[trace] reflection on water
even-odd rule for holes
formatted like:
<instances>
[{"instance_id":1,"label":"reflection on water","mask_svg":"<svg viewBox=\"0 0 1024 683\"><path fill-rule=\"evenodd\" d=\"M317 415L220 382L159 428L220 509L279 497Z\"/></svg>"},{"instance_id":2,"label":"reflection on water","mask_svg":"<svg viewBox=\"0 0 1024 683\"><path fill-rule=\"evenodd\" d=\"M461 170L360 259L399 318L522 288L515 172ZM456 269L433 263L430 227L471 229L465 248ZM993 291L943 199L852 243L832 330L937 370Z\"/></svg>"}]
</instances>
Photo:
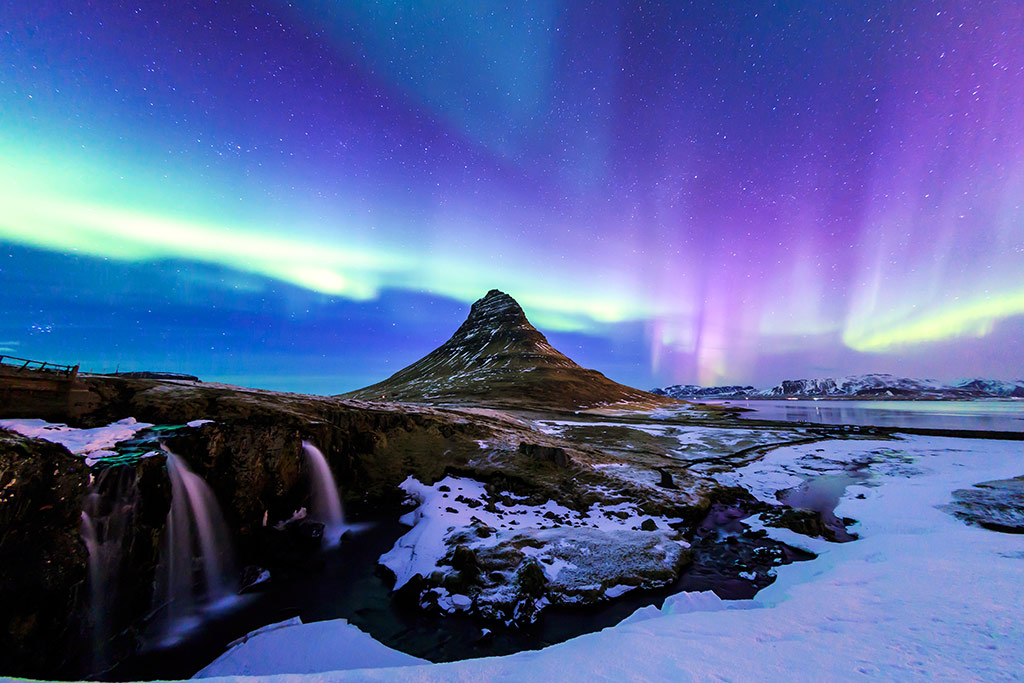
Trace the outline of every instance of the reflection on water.
<instances>
[{"instance_id":1,"label":"reflection on water","mask_svg":"<svg viewBox=\"0 0 1024 683\"><path fill-rule=\"evenodd\" d=\"M830 474L823 474L807 478L804 483L796 487L777 492L777 496L782 503L791 507L819 512L823 524L832 531L837 541L844 542L855 540L857 537L849 533L844 522L835 515L835 510L849 486L865 482L870 477L867 471L856 470Z\"/></svg>"},{"instance_id":2,"label":"reflection on water","mask_svg":"<svg viewBox=\"0 0 1024 683\"><path fill-rule=\"evenodd\" d=\"M745 418L807 422L825 424L842 424L887 427L909 427L938 429L1024 432L1024 400L932 401L782 400L737 400L716 402L745 407L755 411L741 414Z\"/></svg>"}]
</instances>

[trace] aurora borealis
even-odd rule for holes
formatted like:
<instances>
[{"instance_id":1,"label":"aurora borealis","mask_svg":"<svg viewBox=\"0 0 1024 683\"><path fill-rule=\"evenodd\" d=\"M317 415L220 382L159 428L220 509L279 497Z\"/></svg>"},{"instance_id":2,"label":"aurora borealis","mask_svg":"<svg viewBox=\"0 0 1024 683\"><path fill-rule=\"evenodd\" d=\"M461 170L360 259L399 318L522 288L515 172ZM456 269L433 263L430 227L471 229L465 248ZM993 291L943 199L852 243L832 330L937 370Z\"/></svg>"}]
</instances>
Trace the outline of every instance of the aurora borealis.
<instances>
[{"instance_id":1,"label":"aurora borealis","mask_svg":"<svg viewBox=\"0 0 1024 683\"><path fill-rule=\"evenodd\" d=\"M524 2L501 6L455 2L43 2L0 5L0 353L82 364L88 370L167 369L261 387L336 393L376 381L441 344L465 316L468 304L495 286L513 295L559 349L616 380L643 387L673 383L773 383L782 379L878 371L947 379L975 375L1017 378L1024 361L1024 9L1020 2Z\"/></svg>"}]
</instances>

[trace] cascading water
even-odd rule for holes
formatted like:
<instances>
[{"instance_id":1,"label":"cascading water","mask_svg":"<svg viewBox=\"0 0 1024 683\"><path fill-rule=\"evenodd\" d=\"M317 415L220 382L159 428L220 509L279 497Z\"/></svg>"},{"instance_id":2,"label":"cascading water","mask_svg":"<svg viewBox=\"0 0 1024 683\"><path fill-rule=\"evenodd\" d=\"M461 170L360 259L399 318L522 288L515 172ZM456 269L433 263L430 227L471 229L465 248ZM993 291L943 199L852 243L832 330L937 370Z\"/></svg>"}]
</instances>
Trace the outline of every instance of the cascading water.
<instances>
[{"instance_id":1,"label":"cascading water","mask_svg":"<svg viewBox=\"0 0 1024 683\"><path fill-rule=\"evenodd\" d=\"M99 671L111 663L108 653L108 643L114 635L112 624L117 621L115 614L121 571L132 531L139 499L135 469L131 467L113 467L98 470L90 478L90 485L83 504L81 533L88 552L89 584L92 642L90 667L94 671Z\"/></svg>"},{"instance_id":2,"label":"cascading water","mask_svg":"<svg viewBox=\"0 0 1024 683\"><path fill-rule=\"evenodd\" d=\"M161 638L162 644L171 644L200 623L201 612L225 604L235 593L233 582L233 556L228 528L212 491L202 478L191 471L181 458L164 449L172 491L172 498L158 573L157 590L157 606L163 609Z\"/></svg>"},{"instance_id":3,"label":"cascading water","mask_svg":"<svg viewBox=\"0 0 1024 683\"><path fill-rule=\"evenodd\" d=\"M333 545L338 542L344 527L344 519L337 486L325 457L322 452L308 441L303 441L302 445L310 472L312 489L312 506L311 514L314 519L323 523L325 527L324 537L328 539L328 545Z\"/></svg>"}]
</instances>

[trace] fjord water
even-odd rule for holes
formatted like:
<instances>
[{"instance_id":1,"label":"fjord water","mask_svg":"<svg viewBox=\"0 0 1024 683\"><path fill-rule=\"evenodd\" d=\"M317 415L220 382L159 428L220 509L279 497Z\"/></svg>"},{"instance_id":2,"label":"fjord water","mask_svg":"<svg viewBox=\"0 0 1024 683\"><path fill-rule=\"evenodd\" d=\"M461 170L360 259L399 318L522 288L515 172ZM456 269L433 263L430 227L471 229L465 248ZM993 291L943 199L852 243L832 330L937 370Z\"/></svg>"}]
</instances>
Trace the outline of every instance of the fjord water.
<instances>
[{"instance_id":1,"label":"fjord water","mask_svg":"<svg viewBox=\"0 0 1024 683\"><path fill-rule=\"evenodd\" d=\"M752 410L741 416L750 419L775 420L840 425L980 431L1024 432L1024 400L922 401L883 400L879 401L837 400L805 400L741 400L708 402L740 406Z\"/></svg>"}]
</instances>

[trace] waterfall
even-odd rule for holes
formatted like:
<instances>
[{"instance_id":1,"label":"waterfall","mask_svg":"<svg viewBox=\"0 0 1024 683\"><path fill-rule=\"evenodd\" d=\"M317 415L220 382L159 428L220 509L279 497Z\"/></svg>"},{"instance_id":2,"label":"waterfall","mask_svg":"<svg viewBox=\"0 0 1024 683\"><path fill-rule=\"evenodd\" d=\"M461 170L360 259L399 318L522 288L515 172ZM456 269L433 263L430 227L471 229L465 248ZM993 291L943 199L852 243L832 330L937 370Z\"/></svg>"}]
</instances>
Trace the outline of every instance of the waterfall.
<instances>
[{"instance_id":1,"label":"waterfall","mask_svg":"<svg viewBox=\"0 0 1024 683\"><path fill-rule=\"evenodd\" d=\"M89 489L84 499L81 517L81 534L88 552L88 577L92 643L90 664L93 671L101 670L110 663L108 656L108 643L114 634L112 625L117 622L118 594L122 566L134 524L139 495L136 485L136 472L133 466L103 468L91 475Z\"/></svg>"},{"instance_id":2,"label":"waterfall","mask_svg":"<svg viewBox=\"0 0 1024 683\"><path fill-rule=\"evenodd\" d=\"M161 556L157 585L157 605L164 607L162 644L171 644L200 623L201 612L221 605L234 594L232 561L233 557L228 528L212 491L202 478L191 471L181 458L164 449L172 491L172 498Z\"/></svg>"},{"instance_id":3,"label":"waterfall","mask_svg":"<svg viewBox=\"0 0 1024 683\"><path fill-rule=\"evenodd\" d=\"M339 541L344 525L344 519L337 486L325 457L319 449L307 441L303 441L302 445L310 472L312 489L312 517L325 525L325 537L329 545L334 545Z\"/></svg>"},{"instance_id":4,"label":"waterfall","mask_svg":"<svg viewBox=\"0 0 1024 683\"><path fill-rule=\"evenodd\" d=\"M103 597L106 592L103 586L104 580L100 555L100 544L96 527L87 511L83 510L81 514L81 535L88 553L88 569L89 603L92 617L91 632L92 636L91 659L91 670L97 670L102 666L104 658L103 653L105 649L106 634L109 630L107 615L107 606Z\"/></svg>"}]
</instances>

